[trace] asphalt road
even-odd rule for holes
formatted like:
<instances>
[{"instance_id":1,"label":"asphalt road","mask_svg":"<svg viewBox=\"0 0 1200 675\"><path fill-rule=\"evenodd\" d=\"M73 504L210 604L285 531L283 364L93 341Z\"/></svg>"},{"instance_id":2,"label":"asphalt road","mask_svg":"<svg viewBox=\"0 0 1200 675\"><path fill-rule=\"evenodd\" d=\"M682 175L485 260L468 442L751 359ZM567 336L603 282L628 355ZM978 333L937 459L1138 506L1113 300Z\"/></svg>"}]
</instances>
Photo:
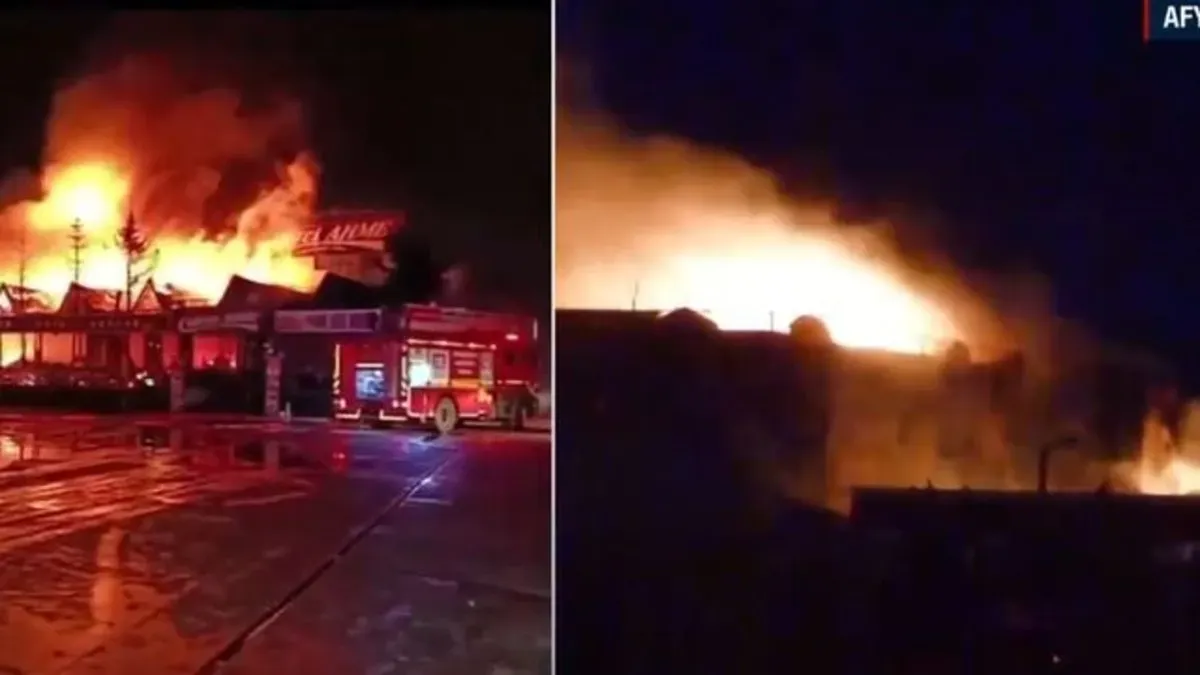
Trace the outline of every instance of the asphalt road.
<instances>
[{"instance_id":1,"label":"asphalt road","mask_svg":"<svg viewBox=\"0 0 1200 675\"><path fill-rule=\"evenodd\" d=\"M0 418L0 674L257 673L548 673L550 660L550 451L548 435L476 431L432 442L418 434L243 423L177 425L174 434L157 434L167 447L151 450L138 447L136 424L99 418Z\"/></svg>"}]
</instances>

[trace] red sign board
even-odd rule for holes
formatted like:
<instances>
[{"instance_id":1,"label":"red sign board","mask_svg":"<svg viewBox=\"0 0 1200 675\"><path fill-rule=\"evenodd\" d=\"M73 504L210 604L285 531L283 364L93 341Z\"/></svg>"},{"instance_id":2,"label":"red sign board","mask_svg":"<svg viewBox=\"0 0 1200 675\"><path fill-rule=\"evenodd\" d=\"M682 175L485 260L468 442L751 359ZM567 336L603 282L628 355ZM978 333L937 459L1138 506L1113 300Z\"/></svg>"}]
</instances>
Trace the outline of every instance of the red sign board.
<instances>
[{"instance_id":1,"label":"red sign board","mask_svg":"<svg viewBox=\"0 0 1200 675\"><path fill-rule=\"evenodd\" d=\"M318 216L311 227L302 232L293 249L293 255L302 256L343 252L384 252L386 238L403 224L403 216L396 213L363 211L326 214Z\"/></svg>"}]
</instances>

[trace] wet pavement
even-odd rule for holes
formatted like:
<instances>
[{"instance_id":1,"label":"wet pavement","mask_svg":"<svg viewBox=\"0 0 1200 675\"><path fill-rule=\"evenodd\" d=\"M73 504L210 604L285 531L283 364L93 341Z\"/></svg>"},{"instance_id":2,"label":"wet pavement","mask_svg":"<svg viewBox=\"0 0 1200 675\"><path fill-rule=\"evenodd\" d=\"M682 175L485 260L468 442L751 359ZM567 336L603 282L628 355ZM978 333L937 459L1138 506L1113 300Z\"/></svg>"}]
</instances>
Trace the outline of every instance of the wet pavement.
<instances>
[{"instance_id":1,"label":"wet pavement","mask_svg":"<svg viewBox=\"0 0 1200 675\"><path fill-rule=\"evenodd\" d=\"M548 435L476 431L431 443L417 434L255 424L179 425L161 449L138 448L136 425L99 419L17 420L0 418L0 629L0 674L264 672L329 673L549 673L550 457Z\"/></svg>"}]
</instances>

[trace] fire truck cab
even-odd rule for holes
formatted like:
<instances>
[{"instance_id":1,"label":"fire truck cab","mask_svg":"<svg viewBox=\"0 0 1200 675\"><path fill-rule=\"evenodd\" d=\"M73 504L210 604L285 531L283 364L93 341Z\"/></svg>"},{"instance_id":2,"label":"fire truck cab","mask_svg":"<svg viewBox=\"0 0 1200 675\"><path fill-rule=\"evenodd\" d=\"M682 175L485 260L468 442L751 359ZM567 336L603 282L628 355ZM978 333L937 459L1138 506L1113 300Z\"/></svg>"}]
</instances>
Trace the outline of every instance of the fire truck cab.
<instances>
[{"instance_id":1,"label":"fire truck cab","mask_svg":"<svg viewBox=\"0 0 1200 675\"><path fill-rule=\"evenodd\" d=\"M464 422L498 422L518 430L537 409L536 387L537 367L537 322L533 318L436 306L408 305L397 311L382 313L380 329L370 334L341 337L335 342L333 381L334 414L337 419L392 423L431 423L444 434Z\"/></svg>"}]
</instances>

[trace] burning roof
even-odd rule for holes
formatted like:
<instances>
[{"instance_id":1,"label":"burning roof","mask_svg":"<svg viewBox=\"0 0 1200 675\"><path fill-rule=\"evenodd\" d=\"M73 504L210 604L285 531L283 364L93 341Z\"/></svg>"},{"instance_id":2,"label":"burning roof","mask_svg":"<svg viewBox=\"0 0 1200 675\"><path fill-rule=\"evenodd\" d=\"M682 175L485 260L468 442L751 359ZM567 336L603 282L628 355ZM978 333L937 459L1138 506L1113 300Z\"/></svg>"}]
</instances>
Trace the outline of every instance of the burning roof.
<instances>
[{"instance_id":1,"label":"burning roof","mask_svg":"<svg viewBox=\"0 0 1200 675\"><path fill-rule=\"evenodd\" d=\"M8 314L33 313L48 313L53 311L53 300L49 294L30 288L9 284L0 284L0 312Z\"/></svg>"},{"instance_id":2,"label":"burning roof","mask_svg":"<svg viewBox=\"0 0 1200 675\"><path fill-rule=\"evenodd\" d=\"M176 309L205 307L212 306L212 302L202 295L194 293L166 284L160 288L151 281L146 284L134 302L133 309L135 313L151 314Z\"/></svg>"},{"instance_id":3,"label":"burning roof","mask_svg":"<svg viewBox=\"0 0 1200 675\"><path fill-rule=\"evenodd\" d=\"M117 312L122 308L122 299L123 293L119 291L112 291L87 287L77 283L71 283L58 309L58 314L74 315Z\"/></svg>"},{"instance_id":4,"label":"burning roof","mask_svg":"<svg viewBox=\"0 0 1200 675\"><path fill-rule=\"evenodd\" d=\"M227 311L269 310L292 304L310 305L317 296L303 293L287 287L261 283L235 275L225 289L219 303L211 303L205 296L168 285L158 286L151 282L146 284L135 298L132 311L141 314L152 314L178 309L214 307ZM0 283L0 313L7 314L29 313L57 313L65 315L81 315L120 312L125 309L122 292L95 288L76 283L71 284L56 309L51 295L34 289ZM333 306L346 306L343 301L352 293L360 293L359 299L372 298L369 287L350 280L328 275L329 280L323 284L325 300Z\"/></svg>"},{"instance_id":5,"label":"burning roof","mask_svg":"<svg viewBox=\"0 0 1200 675\"><path fill-rule=\"evenodd\" d=\"M1002 351L1008 346L1006 332L990 321L991 314L953 270L935 274L936 265L894 246L891 223L849 226L841 223L832 200L794 200L767 171L739 159L677 139L655 138L645 142L590 114L573 115L571 110L560 110L557 142L555 304L562 309L606 309L633 306L666 311L685 306L701 311L722 330L773 330L786 333L790 322L805 314L821 318L837 345L916 354L936 354L952 341L964 340L983 351Z\"/></svg>"},{"instance_id":6,"label":"burning roof","mask_svg":"<svg viewBox=\"0 0 1200 675\"><path fill-rule=\"evenodd\" d=\"M281 97L265 104L245 105L242 91L219 79L197 88L192 80L192 64L156 50L152 53L133 51L100 63L86 64L57 91L50 103L43 157L30 190L4 204L0 233L5 241L27 244L0 251L0 278L46 291L57 301L65 296L73 279L91 289L125 290L131 257L136 278L154 277L158 284L176 284L215 303L234 274L305 289L319 281L311 261L290 256L291 249L313 215L320 173L318 160L306 149L301 103ZM132 212L147 249L132 257L118 235Z\"/></svg>"},{"instance_id":7,"label":"burning roof","mask_svg":"<svg viewBox=\"0 0 1200 675\"><path fill-rule=\"evenodd\" d=\"M161 289L155 289L151 286L157 299L164 308L182 308L205 307L213 304L209 299L200 294L173 286L165 283Z\"/></svg>"}]
</instances>

